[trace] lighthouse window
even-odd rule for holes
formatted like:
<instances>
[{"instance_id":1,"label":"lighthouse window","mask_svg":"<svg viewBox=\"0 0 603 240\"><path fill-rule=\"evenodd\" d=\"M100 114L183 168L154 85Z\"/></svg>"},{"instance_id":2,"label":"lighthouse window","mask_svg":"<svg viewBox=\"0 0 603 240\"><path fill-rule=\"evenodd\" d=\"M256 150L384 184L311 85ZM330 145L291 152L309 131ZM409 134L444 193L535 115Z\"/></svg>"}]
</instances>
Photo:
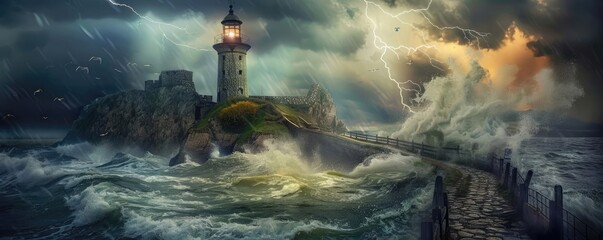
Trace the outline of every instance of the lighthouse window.
<instances>
[{"instance_id":1,"label":"lighthouse window","mask_svg":"<svg viewBox=\"0 0 603 240\"><path fill-rule=\"evenodd\" d=\"M242 75L242 70L239 70L239 75Z\"/></svg>"},{"instance_id":2,"label":"lighthouse window","mask_svg":"<svg viewBox=\"0 0 603 240\"><path fill-rule=\"evenodd\" d=\"M222 75L225 75L225 70L222 70Z\"/></svg>"},{"instance_id":3,"label":"lighthouse window","mask_svg":"<svg viewBox=\"0 0 603 240\"><path fill-rule=\"evenodd\" d=\"M239 60L242 60L242 56L240 54L239 56Z\"/></svg>"}]
</instances>

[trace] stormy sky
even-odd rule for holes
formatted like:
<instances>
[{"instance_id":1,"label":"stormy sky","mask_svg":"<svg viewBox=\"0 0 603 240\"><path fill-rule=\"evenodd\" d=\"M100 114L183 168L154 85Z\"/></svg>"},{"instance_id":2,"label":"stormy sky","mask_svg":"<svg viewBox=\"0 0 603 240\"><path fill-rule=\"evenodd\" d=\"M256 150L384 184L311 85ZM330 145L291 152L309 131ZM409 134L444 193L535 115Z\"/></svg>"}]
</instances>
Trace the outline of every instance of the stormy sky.
<instances>
[{"instance_id":1,"label":"stormy sky","mask_svg":"<svg viewBox=\"0 0 603 240\"><path fill-rule=\"evenodd\" d=\"M424 0L237 0L234 11L243 21L243 33L249 37L252 48L248 56L248 80L251 95L303 95L312 82L318 82L330 91L338 107L338 115L350 126L362 127L399 124L412 113L402 103L412 106L413 111L420 111L422 105L410 99L421 93L423 84L434 78L449 75L454 67L467 71L472 62L478 62L491 76L491 85L498 86L503 96L522 98L514 108L518 111L537 111L567 115L585 122L603 123L603 111L599 104L603 99L603 53L602 2L597 0L437 0L431 2ZM0 116L0 130L2 136L41 137L61 136L82 108L96 98L121 91L143 88L144 80L157 78L160 71L171 69L187 69L193 71L196 88L200 94L216 95L217 57L213 47L214 37L220 33L220 21L228 12L228 0L113 0L113 4L108 0L5 0L0 3ZM402 91L402 99L398 86L392 79L402 83L411 80L419 85L408 85L416 91ZM394 16L409 9L426 9L421 11ZM430 47L411 51L396 46L415 48L426 45ZM383 43L394 48L384 52ZM548 68L552 79L544 79ZM89 61L93 57L100 57L103 61ZM376 41L376 34L383 42Z\"/></svg>"}]
</instances>

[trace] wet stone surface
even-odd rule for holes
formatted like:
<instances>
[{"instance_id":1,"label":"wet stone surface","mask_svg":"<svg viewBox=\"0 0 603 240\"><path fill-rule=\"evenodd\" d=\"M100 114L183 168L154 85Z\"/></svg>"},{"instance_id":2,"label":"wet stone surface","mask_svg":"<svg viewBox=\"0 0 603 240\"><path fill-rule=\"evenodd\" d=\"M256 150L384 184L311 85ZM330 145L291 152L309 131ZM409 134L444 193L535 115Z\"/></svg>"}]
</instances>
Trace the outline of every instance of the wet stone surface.
<instances>
[{"instance_id":1,"label":"wet stone surface","mask_svg":"<svg viewBox=\"0 0 603 240\"><path fill-rule=\"evenodd\" d=\"M527 236L523 222L508 216L514 211L514 209L511 202L503 197L503 193L499 191L497 179L491 174L481 170L471 169L465 167L457 166L463 173L464 177L471 174L471 178L467 193L465 196L456 196L457 192L455 188L448 188L450 207L449 213L450 217L451 239L486 239L490 240L507 239L531 239Z\"/></svg>"}]
</instances>

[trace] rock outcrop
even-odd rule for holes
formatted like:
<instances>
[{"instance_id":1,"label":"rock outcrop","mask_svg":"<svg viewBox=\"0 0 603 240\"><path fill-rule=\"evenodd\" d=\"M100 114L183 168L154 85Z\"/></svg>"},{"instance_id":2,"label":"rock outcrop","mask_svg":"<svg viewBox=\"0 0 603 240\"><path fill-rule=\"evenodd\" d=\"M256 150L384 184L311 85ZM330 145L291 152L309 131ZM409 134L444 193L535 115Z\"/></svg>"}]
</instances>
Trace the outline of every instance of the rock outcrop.
<instances>
[{"instance_id":1,"label":"rock outcrop","mask_svg":"<svg viewBox=\"0 0 603 240\"><path fill-rule=\"evenodd\" d=\"M122 147L135 147L161 155L170 155L179 149L180 145L187 136L188 130L195 124L195 112L207 110L207 104L193 89L181 86L166 88L161 88L150 91L143 91L133 90L99 98L84 108L62 143L71 143L85 141L96 144L107 143ZM206 105L205 109L195 109L201 105Z\"/></svg>"}]
</instances>

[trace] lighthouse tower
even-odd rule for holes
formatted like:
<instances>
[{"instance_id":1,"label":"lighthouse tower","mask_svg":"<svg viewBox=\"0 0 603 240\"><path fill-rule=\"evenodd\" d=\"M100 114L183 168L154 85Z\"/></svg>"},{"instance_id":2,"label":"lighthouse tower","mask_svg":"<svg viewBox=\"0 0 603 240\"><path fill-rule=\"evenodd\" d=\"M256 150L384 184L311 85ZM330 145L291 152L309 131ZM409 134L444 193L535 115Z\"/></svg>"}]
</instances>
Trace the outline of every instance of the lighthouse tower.
<instances>
[{"instance_id":1,"label":"lighthouse tower","mask_svg":"<svg viewBox=\"0 0 603 240\"><path fill-rule=\"evenodd\" d=\"M218 52L218 72L217 91L218 95L217 100L219 102L235 97L249 97L247 85L246 60L247 51L252 47L246 41L245 37L241 33L241 29L242 21L234 13L232 4L230 6L229 14L222 20L223 32L215 38L215 45L212 47Z\"/></svg>"}]
</instances>

